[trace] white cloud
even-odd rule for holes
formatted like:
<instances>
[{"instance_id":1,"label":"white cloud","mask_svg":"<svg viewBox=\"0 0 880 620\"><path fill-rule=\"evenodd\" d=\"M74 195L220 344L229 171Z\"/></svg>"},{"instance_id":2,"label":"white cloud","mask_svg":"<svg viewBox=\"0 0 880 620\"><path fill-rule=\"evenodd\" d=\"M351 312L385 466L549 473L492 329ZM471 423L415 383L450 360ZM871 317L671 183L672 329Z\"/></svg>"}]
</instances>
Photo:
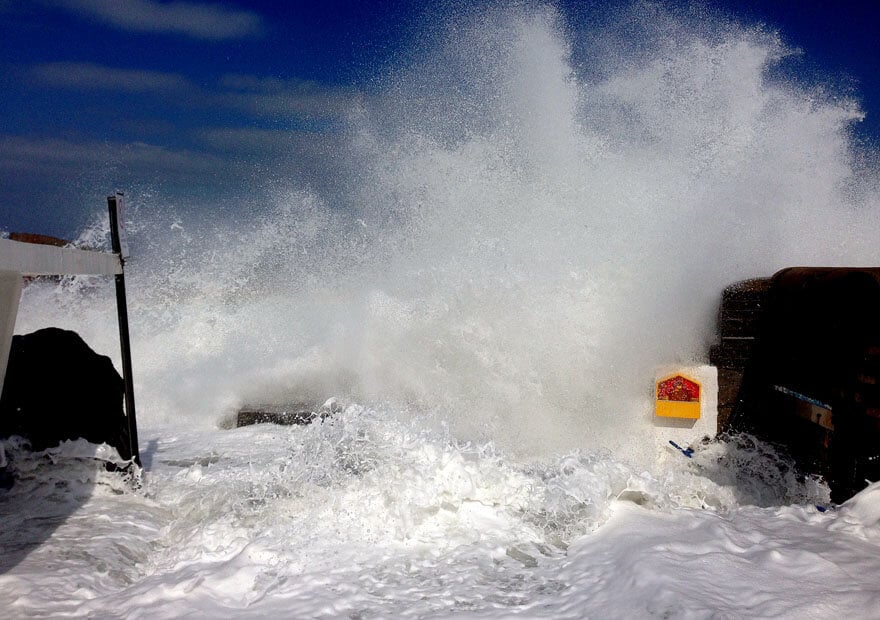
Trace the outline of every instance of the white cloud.
<instances>
[{"instance_id":1,"label":"white cloud","mask_svg":"<svg viewBox=\"0 0 880 620\"><path fill-rule=\"evenodd\" d=\"M180 175L213 173L228 168L225 161L212 155L184 150L178 150L142 143L79 142L62 139L52 138L32 138L17 136L0 136L0 171L19 173L34 173L53 174L90 167L111 166L136 172L159 173Z\"/></svg>"},{"instance_id":2,"label":"white cloud","mask_svg":"<svg viewBox=\"0 0 880 620\"><path fill-rule=\"evenodd\" d=\"M87 146L60 139L51 139L31 138L16 136L1 136L0 141L0 170L8 170L12 171L23 170L38 165L55 167L81 161L92 163L96 160L95 154L96 150L94 145Z\"/></svg>"},{"instance_id":3,"label":"white cloud","mask_svg":"<svg viewBox=\"0 0 880 620\"><path fill-rule=\"evenodd\" d=\"M175 91L194 88L194 85L181 75L154 71L111 68L91 63L71 62L54 62L35 66L32 70L32 74L37 81L47 86L89 90L94 89L109 89L133 92Z\"/></svg>"},{"instance_id":4,"label":"white cloud","mask_svg":"<svg viewBox=\"0 0 880 620\"><path fill-rule=\"evenodd\" d=\"M174 33L206 40L223 40L259 35L263 28L263 19L252 11L233 10L210 4L183 1L169 2L159 2L155 0L62 0L62 5L78 13L92 17L121 29L145 32Z\"/></svg>"},{"instance_id":5,"label":"white cloud","mask_svg":"<svg viewBox=\"0 0 880 620\"><path fill-rule=\"evenodd\" d=\"M48 87L87 90L117 90L125 92L175 94L168 100L169 104L184 104L235 110L256 118L278 121L303 120L338 120L345 117L360 96L354 89L323 85L317 82L295 79L280 79L238 74L230 74L222 77L215 88L200 87L181 74L146 70L117 68L86 62L53 62L33 66L30 76L38 83Z\"/></svg>"},{"instance_id":6,"label":"white cloud","mask_svg":"<svg viewBox=\"0 0 880 620\"><path fill-rule=\"evenodd\" d=\"M196 138L202 143L217 151L230 152L265 153L270 153L274 154L281 150L290 149L295 137L295 132L282 131L254 128L208 128L200 130L196 133Z\"/></svg>"},{"instance_id":7,"label":"white cloud","mask_svg":"<svg viewBox=\"0 0 880 620\"><path fill-rule=\"evenodd\" d=\"M296 117L314 119L329 119L342 117L349 111L359 96L356 90L347 88L331 87L315 82L293 79L286 80L237 74L229 74L221 77L220 84L225 90L220 95L222 104L258 116L280 119L287 119Z\"/></svg>"},{"instance_id":8,"label":"white cloud","mask_svg":"<svg viewBox=\"0 0 880 620\"><path fill-rule=\"evenodd\" d=\"M304 131L298 131L244 127L229 128L215 127L198 130L194 135L197 141L218 152L251 156L262 156L266 158L286 157L299 159L324 157L328 155L335 139L333 135Z\"/></svg>"}]
</instances>

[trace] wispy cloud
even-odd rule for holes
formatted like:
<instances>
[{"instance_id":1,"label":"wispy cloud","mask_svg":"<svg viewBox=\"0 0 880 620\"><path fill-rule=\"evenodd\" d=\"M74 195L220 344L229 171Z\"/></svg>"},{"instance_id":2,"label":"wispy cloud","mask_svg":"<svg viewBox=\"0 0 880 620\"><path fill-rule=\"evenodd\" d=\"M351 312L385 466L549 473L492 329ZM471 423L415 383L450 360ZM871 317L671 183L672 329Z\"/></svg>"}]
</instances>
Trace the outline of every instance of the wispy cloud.
<instances>
[{"instance_id":1,"label":"wispy cloud","mask_svg":"<svg viewBox=\"0 0 880 620\"><path fill-rule=\"evenodd\" d=\"M47 167L61 167L74 162L93 163L98 160L96 154L103 145L91 144L87 145L60 139L31 138L18 136L0 136L0 170L13 171L19 171L38 166Z\"/></svg>"},{"instance_id":2,"label":"wispy cloud","mask_svg":"<svg viewBox=\"0 0 880 620\"><path fill-rule=\"evenodd\" d=\"M158 191L179 200L195 199L203 203L210 196L219 197L240 195L254 173L254 165L215 154L142 142L105 141L6 135L0 134L0 193L4 198L0 203L0 228L37 231L62 236L75 235L86 213L92 218L104 192L120 187L132 190Z\"/></svg>"},{"instance_id":3,"label":"wispy cloud","mask_svg":"<svg viewBox=\"0 0 880 620\"><path fill-rule=\"evenodd\" d=\"M234 110L256 119L284 122L297 120L322 122L339 120L349 112L360 96L355 89L330 86L316 82L296 79L283 79L240 74L228 74L222 77L214 87L197 85L181 74L146 70L117 68L86 62L53 62L36 65L30 69L31 79L42 86L88 91L93 90L113 90L136 93L155 93L163 95L175 95L167 100L169 104L184 103L188 105Z\"/></svg>"},{"instance_id":4,"label":"wispy cloud","mask_svg":"<svg viewBox=\"0 0 880 620\"><path fill-rule=\"evenodd\" d=\"M155 0L62 0L61 5L80 14L94 18L121 29L146 32L179 34L205 40L227 40L259 35L264 28L261 16L251 11L233 10L210 4L183 1L171 2L159 2Z\"/></svg>"},{"instance_id":5,"label":"wispy cloud","mask_svg":"<svg viewBox=\"0 0 880 620\"><path fill-rule=\"evenodd\" d=\"M151 100L149 111L139 115L112 115L112 123L125 125L120 132L131 142L104 143L77 131L63 133L73 139L29 138L0 135L0 177L59 178L62 174L75 177L80 169L114 170L114 174L184 180L194 183L231 181L260 166L263 170L284 166L292 174L317 178L340 145L349 114L361 96L358 91L309 81L229 73L212 84L200 84L179 73L112 67L86 62L51 62L28 68L29 83L50 89L77 92L113 91ZM217 116L231 120L227 126L212 126ZM106 131L108 118L103 118L96 125Z\"/></svg>"},{"instance_id":6,"label":"wispy cloud","mask_svg":"<svg viewBox=\"0 0 880 620\"><path fill-rule=\"evenodd\" d=\"M224 152L277 154L279 151L290 150L297 141L297 132L282 131L256 128L238 128L205 128L195 132L196 139L202 144L216 151Z\"/></svg>"},{"instance_id":7,"label":"wispy cloud","mask_svg":"<svg viewBox=\"0 0 880 620\"><path fill-rule=\"evenodd\" d=\"M345 88L333 87L315 82L293 79L286 80L238 74L229 74L222 77L220 81L221 90L220 95L222 104L254 115L279 119L295 117L314 119L329 119L341 117L349 110L359 96L356 90Z\"/></svg>"},{"instance_id":8,"label":"wispy cloud","mask_svg":"<svg viewBox=\"0 0 880 620\"><path fill-rule=\"evenodd\" d=\"M54 138L33 138L17 136L0 136L0 171L15 173L30 173L55 174L67 170L98 166L104 167L108 166L152 174L156 173L182 175L214 173L227 167L225 161L212 155L184 150L176 150L160 146L137 142L131 143L79 142Z\"/></svg>"},{"instance_id":9,"label":"wispy cloud","mask_svg":"<svg viewBox=\"0 0 880 620\"><path fill-rule=\"evenodd\" d=\"M154 71L113 68L92 63L72 62L53 62L35 66L32 70L32 75L37 82L46 86L87 90L119 90L127 92L151 92L155 91L170 92L194 89L193 84L183 76L177 74Z\"/></svg>"},{"instance_id":10,"label":"wispy cloud","mask_svg":"<svg viewBox=\"0 0 880 620\"><path fill-rule=\"evenodd\" d=\"M284 157L299 159L326 157L336 143L335 138L318 132L268 129L249 127L241 127L231 128L215 127L213 128L204 128L194 132L195 139L201 144L219 153L275 158Z\"/></svg>"}]
</instances>

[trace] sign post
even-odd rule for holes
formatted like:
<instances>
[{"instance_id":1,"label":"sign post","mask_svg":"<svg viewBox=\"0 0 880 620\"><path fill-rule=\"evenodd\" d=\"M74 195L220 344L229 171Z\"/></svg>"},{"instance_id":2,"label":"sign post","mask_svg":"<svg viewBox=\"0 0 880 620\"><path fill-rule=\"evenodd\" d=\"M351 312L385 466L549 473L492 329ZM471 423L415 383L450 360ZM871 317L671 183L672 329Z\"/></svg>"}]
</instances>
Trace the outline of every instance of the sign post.
<instances>
[{"instance_id":1,"label":"sign post","mask_svg":"<svg viewBox=\"0 0 880 620\"><path fill-rule=\"evenodd\" d=\"M117 191L114 195L108 196L108 203L112 249L113 253L118 254L123 267L122 272L115 275L118 320L119 326L122 357L124 388L125 407L129 430L129 439L131 452L135 464L141 467L141 462L139 453L134 395L133 388L133 378L124 273L124 261L129 255L129 249L123 221L124 211L124 196L122 192Z\"/></svg>"}]
</instances>

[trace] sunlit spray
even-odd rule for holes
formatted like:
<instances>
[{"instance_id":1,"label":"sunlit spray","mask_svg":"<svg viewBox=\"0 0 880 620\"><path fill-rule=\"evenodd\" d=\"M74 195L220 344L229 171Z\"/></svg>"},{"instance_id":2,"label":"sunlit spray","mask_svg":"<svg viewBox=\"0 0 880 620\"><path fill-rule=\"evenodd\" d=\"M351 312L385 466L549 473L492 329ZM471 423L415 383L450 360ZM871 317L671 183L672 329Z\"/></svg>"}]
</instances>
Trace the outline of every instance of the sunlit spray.
<instances>
[{"instance_id":1,"label":"sunlit spray","mask_svg":"<svg viewBox=\"0 0 880 620\"><path fill-rule=\"evenodd\" d=\"M721 288L745 277L765 276L786 265L875 265L880 226L876 173L852 145L847 130L861 116L855 104L821 96L813 89L768 79L768 70L789 52L772 33L725 24L695 27L644 5L601 32L571 31L558 11L546 7L480 11L452 18L352 110L333 164L340 177L327 192L300 180L253 179L261 198L228 216L204 219L191 209L130 188L132 248L128 269L136 387L142 422L216 425L246 402L321 402L331 396L445 424L459 438L486 440L523 456L556 453L577 447L637 452L639 431L650 417L650 390L657 365L705 362ZM102 353L116 352L112 305L102 282L77 281L28 287L17 329L21 333L46 325L73 328ZM84 234L99 240L105 232L99 227Z\"/></svg>"}]
</instances>

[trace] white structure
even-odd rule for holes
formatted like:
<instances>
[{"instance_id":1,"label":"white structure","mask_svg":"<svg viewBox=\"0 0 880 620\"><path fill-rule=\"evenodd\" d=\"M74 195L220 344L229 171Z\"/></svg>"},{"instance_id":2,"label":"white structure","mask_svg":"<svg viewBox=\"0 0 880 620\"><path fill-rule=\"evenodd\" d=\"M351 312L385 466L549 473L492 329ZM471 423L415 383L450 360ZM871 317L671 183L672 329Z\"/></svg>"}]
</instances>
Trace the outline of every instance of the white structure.
<instances>
[{"instance_id":1,"label":"white structure","mask_svg":"<svg viewBox=\"0 0 880 620\"><path fill-rule=\"evenodd\" d=\"M118 275L123 273L123 266L118 254L82 250L14 241L7 239L0 239L0 393L1 393L8 363L8 359L22 290L23 276L52 275Z\"/></svg>"},{"instance_id":2,"label":"white structure","mask_svg":"<svg viewBox=\"0 0 880 620\"><path fill-rule=\"evenodd\" d=\"M701 383L700 414L698 419L653 416L651 430L657 446L668 446L671 439L684 449L707 436L713 438L717 435L718 397L718 375L716 367L707 365L690 367L676 367L672 366L658 369L654 384L667 377L679 374Z\"/></svg>"}]
</instances>

